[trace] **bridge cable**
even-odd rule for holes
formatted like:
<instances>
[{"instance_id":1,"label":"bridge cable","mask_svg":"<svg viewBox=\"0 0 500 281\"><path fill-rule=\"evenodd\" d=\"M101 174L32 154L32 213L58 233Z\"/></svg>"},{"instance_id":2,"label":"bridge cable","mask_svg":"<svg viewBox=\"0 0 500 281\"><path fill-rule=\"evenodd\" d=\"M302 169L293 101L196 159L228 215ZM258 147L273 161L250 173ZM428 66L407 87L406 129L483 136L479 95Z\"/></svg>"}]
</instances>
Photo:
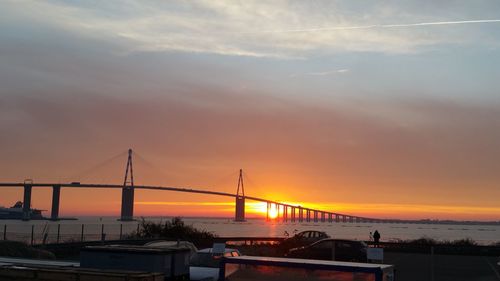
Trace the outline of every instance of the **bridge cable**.
<instances>
[{"instance_id":1,"label":"bridge cable","mask_svg":"<svg viewBox=\"0 0 500 281\"><path fill-rule=\"evenodd\" d=\"M118 159L123 157L124 159L127 154L128 154L128 150L127 150L106 159L96 164L89 168L88 168L81 172L73 175L64 179L64 181L71 181L75 179L79 180L84 179L88 176L97 171L99 171L103 168L107 166Z\"/></svg>"}]
</instances>

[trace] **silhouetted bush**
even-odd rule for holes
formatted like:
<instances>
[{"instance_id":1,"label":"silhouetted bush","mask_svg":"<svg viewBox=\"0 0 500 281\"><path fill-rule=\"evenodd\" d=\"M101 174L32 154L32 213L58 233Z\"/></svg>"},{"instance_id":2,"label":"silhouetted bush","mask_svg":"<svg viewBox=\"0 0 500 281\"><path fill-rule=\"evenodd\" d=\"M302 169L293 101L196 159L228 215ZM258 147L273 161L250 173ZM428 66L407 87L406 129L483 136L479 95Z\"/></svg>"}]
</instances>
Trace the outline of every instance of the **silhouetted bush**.
<instances>
[{"instance_id":1,"label":"silhouetted bush","mask_svg":"<svg viewBox=\"0 0 500 281\"><path fill-rule=\"evenodd\" d=\"M444 245L459 246L477 246L478 244L478 243L470 238L464 238L466 239L462 239L451 241L444 241L443 243Z\"/></svg>"},{"instance_id":2,"label":"silhouetted bush","mask_svg":"<svg viewBox=\"0 0 500 281\"><path fill-rule=\"evenodd\" d=\"M48 259L52 260L55 259L55 255L48 251L40 249L36 249L29 246L24 243L15 241L0 241L0 256L14 257L25 258Z\"/></svg>"},{"instance_id":3,"label":"silhouetted bush","mask_svg":"<svg viewBox=\"0 0 500 281\"><path fill-rule=\"evenodd\" d=\"M418 239L410 240L403 241L409 244L420 245L436 245L440 243L440 242L434 239L430 238L424 236Z\"/></svg>"},{"instance_id":4,"label":"silhouetted bush","mask_svg":"<svg viewBox=\"0 0 500 281\"><path fill-rule=\"evenodd\" d=\"M185 225L181 218L176 217L169 221L164 222L166 223L148 221L143 218L140 223L138 232L133 234L134 237L147 239L151 238L174 239L178 239L192 241L211 240L217 236L212 233L205 230L200 230L190 225Z\"/></svg>"}]
</instances>

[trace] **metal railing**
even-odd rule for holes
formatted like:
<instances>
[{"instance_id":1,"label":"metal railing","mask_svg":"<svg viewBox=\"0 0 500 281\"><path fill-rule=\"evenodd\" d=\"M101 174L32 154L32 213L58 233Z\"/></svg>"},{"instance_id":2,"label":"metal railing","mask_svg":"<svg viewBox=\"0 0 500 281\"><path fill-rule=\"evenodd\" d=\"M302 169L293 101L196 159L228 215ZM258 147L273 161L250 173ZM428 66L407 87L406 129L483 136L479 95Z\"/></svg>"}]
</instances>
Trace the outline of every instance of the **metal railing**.
<instances>
[{"instance_id":1,"label":"metal railing","mask_svg":"<svg viewBox=\"0 0 500 281\"><path fill-rule=\"evenodd\" d=\"M128 224L51 224L11 225L5 224L1 227L1 231L0 239L4 240L17 241L32 245L69 242L101 241L110 240L119 240L131 238L139 231L140 223L134 224L126 223Z\"/></svg>"}]
</instances>

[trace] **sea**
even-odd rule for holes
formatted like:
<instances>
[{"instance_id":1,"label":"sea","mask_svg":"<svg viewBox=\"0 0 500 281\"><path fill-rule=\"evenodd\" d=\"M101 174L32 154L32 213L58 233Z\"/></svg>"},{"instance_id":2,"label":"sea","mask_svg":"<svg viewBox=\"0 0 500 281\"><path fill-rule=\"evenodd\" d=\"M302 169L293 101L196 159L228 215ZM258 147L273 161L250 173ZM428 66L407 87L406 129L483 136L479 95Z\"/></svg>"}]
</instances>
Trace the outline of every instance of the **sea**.
<instances>
[{"instance_id":1,"label":"sea","mask_svg":"<svg viewBox=\"0 0 500 281\"><path fill-rule=\"evenodd\" d=\"M371 232L377 230L381 235L381 241L394 241L416 239L424 237L444 241L451 241L463 239L471 239L482 245L487 245L500 242L500 225L460 224L378 223L306 222L287 222L267 221L263 219L249 219L244 222L236 222L228 218L203 218L187 217L182 219L186 225L191 225L197 228L202 229L223 237L284 237L301 231L310 230L324 231L333 238L345 239L368 240ZM0 220L0 239L16 240L28 242L39 243L43 240L47 243L53 242L101 240L104 233L105 239L117 239L133 232L137 230L140 220L125 222L119 221L117 217L81 217L76 220L49 221L43 220L24 221L12 220ZM163 222L173 219L170 217L144 217L146 221Z\"/></svg>"}]
</instances>

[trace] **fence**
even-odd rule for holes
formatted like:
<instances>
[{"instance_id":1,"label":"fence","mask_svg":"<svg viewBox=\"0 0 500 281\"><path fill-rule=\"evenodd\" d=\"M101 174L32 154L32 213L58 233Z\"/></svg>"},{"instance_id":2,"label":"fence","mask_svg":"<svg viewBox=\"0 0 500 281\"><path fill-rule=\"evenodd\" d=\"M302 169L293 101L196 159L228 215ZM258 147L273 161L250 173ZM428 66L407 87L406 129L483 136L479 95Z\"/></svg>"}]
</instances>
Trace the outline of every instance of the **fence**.
<instances>
[{"instance_id":1,"label":"fence","mask_svg":"<svg viewBox=\"0 0 500 281\"><path fill-rule=\"evenodd\" d=\"M14 225L3 224L0 239L23 242L31 245L40 244L71 242L99 241L106 240L119 240L127 238L139 231L140 224L136 223L114 224L62 224L46 223L48 224Z\"/></svg>"}]
</instances>

